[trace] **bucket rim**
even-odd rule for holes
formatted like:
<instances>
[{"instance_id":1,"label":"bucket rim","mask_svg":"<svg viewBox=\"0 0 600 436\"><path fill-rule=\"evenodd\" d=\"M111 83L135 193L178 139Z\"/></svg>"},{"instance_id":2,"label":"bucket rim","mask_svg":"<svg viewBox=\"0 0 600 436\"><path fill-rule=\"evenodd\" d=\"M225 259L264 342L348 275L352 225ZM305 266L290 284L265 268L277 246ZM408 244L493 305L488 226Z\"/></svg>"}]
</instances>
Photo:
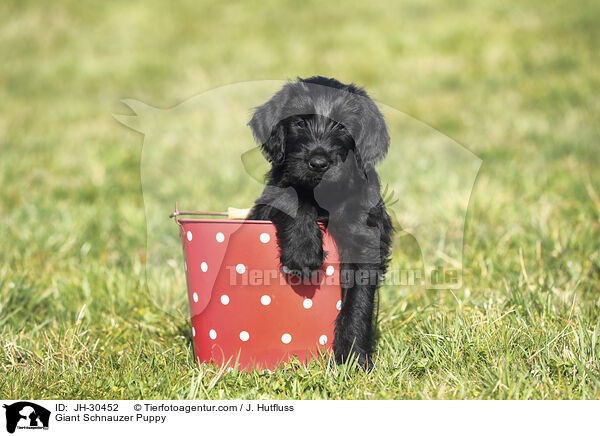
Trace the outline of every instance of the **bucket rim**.
<instances>
[{"instance_id":1,"label":"bucket rim","mask_svg":"<svg viewBox=\"0 0 600 436\"><path fill-rule=\"evenodd\" d=\"M243 224L262 224L271 225L274 223L269 220L250 220L230 219L226 219L220 218L216 219L206 218L179 218L178 222L183 224L204 223L211 223L234 224L238 225Z\"/></svg>"}]
</instances>

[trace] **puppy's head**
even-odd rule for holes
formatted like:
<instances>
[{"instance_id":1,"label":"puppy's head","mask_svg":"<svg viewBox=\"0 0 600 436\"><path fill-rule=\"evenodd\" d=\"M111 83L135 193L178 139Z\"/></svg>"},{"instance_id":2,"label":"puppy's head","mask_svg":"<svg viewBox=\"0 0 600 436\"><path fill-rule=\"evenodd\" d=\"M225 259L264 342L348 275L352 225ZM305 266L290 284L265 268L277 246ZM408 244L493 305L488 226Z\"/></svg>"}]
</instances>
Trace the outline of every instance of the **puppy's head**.
<instances>
[{"instance_id":1,"label":"puppy's head","mask_svg":"<svg viewBox=\"0 0 600 436\"><path fill-rule=\"evenodd\" d=\"M268 101L263 105L257 108L249 124L257 141L261 146L265 155L273 165L280 168L292 184L314 188L326 176L328 180L335 181L343 176L342 165L349 155L354 155L359 166L366 171L385 156L389 145L389 138L384 119L374 102L369 98L365 91L351 84L345 85L336 80L319 77L312 77L287 84Z\"/></svg>"}]
</instances>

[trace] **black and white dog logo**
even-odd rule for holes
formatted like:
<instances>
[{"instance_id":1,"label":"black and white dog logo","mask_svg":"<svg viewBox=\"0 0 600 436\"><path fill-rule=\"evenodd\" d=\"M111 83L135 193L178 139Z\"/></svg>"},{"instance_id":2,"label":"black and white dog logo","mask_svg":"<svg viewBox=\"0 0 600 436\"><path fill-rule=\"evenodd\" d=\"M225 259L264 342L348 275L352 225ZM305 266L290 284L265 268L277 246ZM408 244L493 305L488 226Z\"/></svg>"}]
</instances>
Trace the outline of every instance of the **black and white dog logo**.
<instances>
[{"instance_id":1,"label":"black and white dog logo","mask_svg":"<svg viewBox=\"0 0 600 436\"><path fill-rule=\"evenodd\" d=\"M6 410L6 428L9 433L14 433L16 429L48 429L51 412L45 408L34 403L23 401L21 402L17 402L10 405L2 405Z\"/></svg>"}]
</instances>

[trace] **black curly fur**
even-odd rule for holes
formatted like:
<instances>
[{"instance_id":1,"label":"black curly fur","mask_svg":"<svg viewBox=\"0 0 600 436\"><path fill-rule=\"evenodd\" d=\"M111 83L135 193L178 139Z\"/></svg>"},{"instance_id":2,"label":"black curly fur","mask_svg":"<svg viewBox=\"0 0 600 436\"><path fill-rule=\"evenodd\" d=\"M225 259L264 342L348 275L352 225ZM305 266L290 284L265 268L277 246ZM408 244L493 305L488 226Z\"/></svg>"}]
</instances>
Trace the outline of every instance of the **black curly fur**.
<instances>
[{"instance_id":1,"label":"black curly fur","mask_svg":"<svg viewBox=\"0 0 600 436\"><path fill-rule=\"evenodd\" d=\"M276 228L281 263L300 277L311 276L322 267L325 257L322 232L319 223L324 223L337 244L341 263L342 308L336 320L334 348L337 363L345 363L353 352L362 367L370 368L373 362L374 340L374 302L376 291L387 266L391 247L392 224L380 194L379 179L373 166L384 157L389 146L389 137L383 116L364 90L352 84L346 85L336 80L317 76L288 83L265 104L257 108L249 124L257 141L272 165L264 192L254 205L249 218L271 220Z\"/></svg>"}]
</instances>

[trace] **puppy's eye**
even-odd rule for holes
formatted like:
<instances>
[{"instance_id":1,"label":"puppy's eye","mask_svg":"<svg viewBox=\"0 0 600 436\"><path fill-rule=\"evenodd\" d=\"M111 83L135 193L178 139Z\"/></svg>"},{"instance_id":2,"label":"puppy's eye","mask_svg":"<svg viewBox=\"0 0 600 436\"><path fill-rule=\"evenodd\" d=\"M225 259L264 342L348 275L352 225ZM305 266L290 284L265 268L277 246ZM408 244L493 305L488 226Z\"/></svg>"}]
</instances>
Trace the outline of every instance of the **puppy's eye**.
<instances>
[{"instance_id":1,"label":"puppy's eye","mask_svg":"<svg viewBox=\"0 0 600 436\"><path fill-rule=\"evenodd\" d=\"M298 127L301 128L306 128L308 125L308 123L306 119L302 118L297 118L299 119L296 119L294 124Z\"/></svg>"}]
</instances>

